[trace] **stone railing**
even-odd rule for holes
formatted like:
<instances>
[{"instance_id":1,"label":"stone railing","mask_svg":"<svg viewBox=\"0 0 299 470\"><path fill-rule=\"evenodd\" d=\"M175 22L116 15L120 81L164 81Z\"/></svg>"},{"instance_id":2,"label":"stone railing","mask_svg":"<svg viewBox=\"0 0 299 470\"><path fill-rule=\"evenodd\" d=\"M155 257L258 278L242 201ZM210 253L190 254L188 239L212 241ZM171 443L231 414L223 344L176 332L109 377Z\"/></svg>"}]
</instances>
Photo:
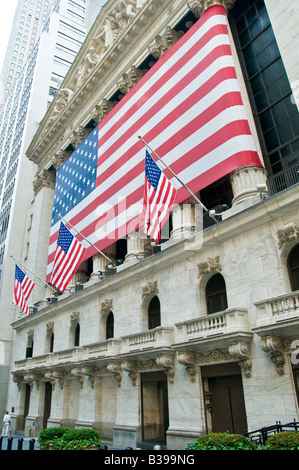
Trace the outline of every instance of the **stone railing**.
<instances>
[{"instance_id":1,"label":"stone railing","mask_svg":"<svg viewBox=\"0 0 299 470\"><path fill-rule=\"evenodd\" d=\"M132 353L136 351L161 348L166 347L171 347L173 340L173 328L169 327L157 327L157 328L143 332L138 333L122 337L122 343L121 354Z\"/></svg>"},{"instance_id":2,"label":"stone railing","mask_svg":"<svg viewBox=\"0 0 299 470\"><path fill-rule=\"evenodd\" d=\"M229 309L213 314L182 322L176 323L176 334L175 343L182 343L202 339L211 338L216 336L231 335L237 334L241 332L250 333L247 316L247 309L235 308L237 309Z\"/></svg>"},{"instance_id":3,"label":"stone railing","mask_svg":"<svg viewBox=\"0 0 299 470\"><path fill-rule=\"evenodd\" d=\"M283 322L294 320L299 320L299 291L294 291L294 292L279 296L269 299L255 303L255 305L259 310L257 319L256 324L257 328L269 325L277 325Z\"/></svg>"},{"instance_id":4,"label":"stone railing","mask_svg":"<svg viewBox=\"0 0 299 470\"><path fill-rule=\"evenodd\" d=\"M62 367L71 364L77 364L86 361L90 361L94 359L103 359L113 357L119 353L121 344L121 340L113 339L109 339L109 340L84 346L85 347L76 347L42 355L15 361L14 373L15 372L27 370L32 370L45 367Z\"/></svg>"}]
</instances>

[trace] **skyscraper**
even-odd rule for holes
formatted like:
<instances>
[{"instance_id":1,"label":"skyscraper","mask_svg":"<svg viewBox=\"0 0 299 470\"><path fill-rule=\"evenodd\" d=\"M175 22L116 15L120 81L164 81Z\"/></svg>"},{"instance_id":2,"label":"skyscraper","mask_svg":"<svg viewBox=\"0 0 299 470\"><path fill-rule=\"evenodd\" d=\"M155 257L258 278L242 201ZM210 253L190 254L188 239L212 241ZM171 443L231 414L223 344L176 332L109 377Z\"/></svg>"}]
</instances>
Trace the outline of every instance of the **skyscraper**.
<instances>
[{"instance_id":1,"label":"skyscraper","mask_svg":"<svg viewBox=\"0 0 299 470\"><path fill-rule=\"evenodd\" d=\"M21 71L39 38L43 24L46 18L53 0L19 0L15 13L13 23L0 77L1 83L1 104L3 105L13 87L15 82L20 75Z\"/></svg>"},{"instance_id":2,"label":"skyscraper","mask_svg":"<svg viewBox=\"0 0 299 470\"><path fill-rule=\"evenodd\" d=\"M22 56L15 56L15 76L15 83L11 80L11 89L7 88L8 93L7 98L0 112L0 160L1 164L0 181L0 322L1 329L0 344L0 382L1 386L0 405L0 412L2 411L6 397L6 388L10 358L12 333L9 326L13 318L11 298L6 295L7 289L6 283L13 282L14 263L10 255L19 260L25 243L24 230L30 230L30 217L27 213L28 204L33 200L31 180L34 172L34 164L25 158L25 152L43 117L58 89L83 42L87 33L100 9L101 2L90 0L55 0L51 2L47 0L20 0L15 18L14 28L21 27L16 20L30 26L25 46L25 35L18 36L21 32L12 35L9 47L13 44L19 44L18 52L25 55L21 47L26 47L28 57L26 63L18 64ZM40 37L36 38L40 30ZM6 57L10 57L8 51ZM39 22L35 23L37 17Z\"/></svg>"}]
</instances>

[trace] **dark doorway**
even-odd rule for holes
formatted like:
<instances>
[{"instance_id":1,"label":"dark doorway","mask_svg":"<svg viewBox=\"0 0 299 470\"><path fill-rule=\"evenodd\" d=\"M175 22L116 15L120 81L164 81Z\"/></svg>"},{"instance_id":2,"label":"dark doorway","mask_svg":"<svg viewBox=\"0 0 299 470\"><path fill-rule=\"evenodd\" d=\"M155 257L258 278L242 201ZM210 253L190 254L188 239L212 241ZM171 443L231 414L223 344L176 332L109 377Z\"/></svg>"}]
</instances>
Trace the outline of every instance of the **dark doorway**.
<instances>
[{"instance_id":1,"label":"dark doorway","mask_svg":"<svg viewBox=\"0 0 299 470\"><path fill-rule=\"evenodd\" d=\"M45 398L44 405L43 424L43 429L46 429L47 427L47 422L50 416L51 412L52 389L52 386L50 382L46 382L45 385Z\"/></svg>"},{"instance_id":2,"label":"dark doorway","mask_svg":"<svg viewBox=\"0 0 299 470\"><path fill-rule=\"evenodd\" d=\"M154 372L152 373L147 373L141 374L141 397L142 419L142 440L145 441L166 442L166 432L169 426L168 396L167 379L164 372Z\"/></svg>"},{"instance_id":3,"label":"dark doorway","mask_svg":"<svg viewBox=\"0 0 299 470\"><path fill-rule=\"evenodd\" d=\"M241 371L240 366L236 363L227 363L227 364L208 366L203 366L201 369L202 378L205 385L205 395L209 395L209 404L206 408L206 412L208 427L207 432L227 432L241 434L247 430L247 423Z\"/></svg>"},{"instance_id":4,"label":"dark doorway","mask_svg":"<svg viewBox=\"0 0 299 470\"><path fill-rule=\"evenodd\" d=\"M213 432L223 432L227 431L231 433L236 433L241 434L246 431L247 427L246 416L244 402L243 390L241 376L237 376L219 377L209 378L209 388L211 393L212 427Z\"/></svg>"}]
</instances>

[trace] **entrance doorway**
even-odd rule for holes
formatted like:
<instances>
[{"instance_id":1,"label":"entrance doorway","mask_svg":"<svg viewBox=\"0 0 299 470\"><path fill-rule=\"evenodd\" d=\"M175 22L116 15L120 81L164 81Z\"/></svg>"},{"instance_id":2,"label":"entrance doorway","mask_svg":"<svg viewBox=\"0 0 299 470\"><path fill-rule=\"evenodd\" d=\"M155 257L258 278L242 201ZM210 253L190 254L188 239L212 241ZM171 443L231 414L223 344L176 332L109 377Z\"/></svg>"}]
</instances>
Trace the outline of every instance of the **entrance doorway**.
<instances>
[{"instance_id":1,"label":"entrance doorway","mask_svg":"<svg viewBox=\"0 0 299 470\"><path fill-rule=\"evenodd\" d=\"M145 373L141 374L141 406L142 428L142 441L166 442L166 432L169 426L168 396L167 379L164 372L155 372L151 373Z\"/></svg>"},{"instance_id":2,"label":"entrance doorway","mask_svg":"<svg viewBox=\"0 0 299 470\"><path fill-rule=\"evenodd\" d=\"M51 412L52 389L52 386L50 382L45 382L45 399L44 404L43 423L43 429L46 429L47 427L47 422L50 416Z\"/></svg>"},{"instance_id":3,"label":"entrance doorway","mask_svg":"<svg viewBox=\"0 0 299 470\"><path fill-rule=\"evenodd\" d=\"M247 423L245 405L243 390L242 378L241 373L237 364L227 364L229 365L207 367L202 369L202 375L208 388L209 398L209 403L207 421L210 420L211 432L227 432L241 434L247 430Z\"/></svg>"}]
</instances>

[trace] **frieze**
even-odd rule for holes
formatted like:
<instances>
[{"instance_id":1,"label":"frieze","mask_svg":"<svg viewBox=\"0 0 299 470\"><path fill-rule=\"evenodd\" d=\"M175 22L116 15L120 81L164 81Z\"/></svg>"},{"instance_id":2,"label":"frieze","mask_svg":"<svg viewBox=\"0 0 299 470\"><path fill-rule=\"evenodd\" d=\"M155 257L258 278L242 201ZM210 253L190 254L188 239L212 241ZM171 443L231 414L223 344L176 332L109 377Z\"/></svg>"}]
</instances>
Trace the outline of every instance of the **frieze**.
<instances>
[{"instance_id":1,"label":"frieze","mask_svg":"<svg viewBox=\"0 0 299 470\"><path fill-rule=\"evenodd\" d=\"M73 119L76 110L82 103L86 103L86 95L104 76L114 65L121 53L131 45L133 39L143 27L147 27L150 20L162 4L158 0L146 1L123 0L117 3L108 11L109 5L103 7L104 16L96 20L90 38L86 40L77 57L74 65L70 70L65 78L61 88L56 95L27 152L28 158L38 164L43 159L42 155L49 146L53 146L53 137L55 140L61 128L61 119L64 119L64 127L66 127L66 120ZM40 145L35 145L38 139ZM95 112L90 109L90 114Z\"/></svg>"}]
</instances>

